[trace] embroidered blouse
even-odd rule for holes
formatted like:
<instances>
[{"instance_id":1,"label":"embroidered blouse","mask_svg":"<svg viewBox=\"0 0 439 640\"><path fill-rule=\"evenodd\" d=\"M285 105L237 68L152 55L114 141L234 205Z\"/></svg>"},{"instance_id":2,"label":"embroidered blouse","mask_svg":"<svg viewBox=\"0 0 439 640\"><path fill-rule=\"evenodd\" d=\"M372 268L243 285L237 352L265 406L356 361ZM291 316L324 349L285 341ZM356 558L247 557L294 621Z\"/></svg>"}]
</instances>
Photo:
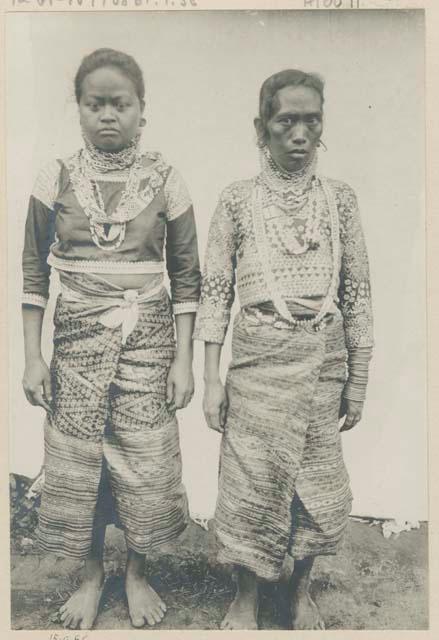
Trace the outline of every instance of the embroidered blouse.
<instances>
[{"instance_id":1,"label":"embroidered blouse","mask_svg":"<svg viewBox=\"0 0 439 640\"><path fill-rule=\"evenodd\" d=\"M49 294L49 279L52 266L63 271L106 274L157 274L149 276L155 283L166 267L169 275L174 313L195 312L199 302L200 274L195 223L192 203L185 184L176 169L168 165L158 153L143 154L138 196L132 206L137 208L134 217L126 223L125 236L121 245L110 251L100 248L93 239L88 218L80 203L81 198L72 185L71 172L75 170L76 155L64 160L55 160L40 172L30 198L26 224L23 254L23 303L45 308ZM99 186L105 210L109 216L115 211L127 182L128 170L120 170L92 176ZM166 262L163 257L165 244Z\"/></svg>"},{"instance_id":2,"label":"embroidered blouse","mask_svg":"<svg viewBox=\"0 0 439 640\"><path fill-rule=\"evenodd\" d=\"M254 190L265 186L261 173L256 179L235 182L224 190L211 222L205 259L200 304L197 315L194 337L207 342L223 343L230 320L230 313L235 294L235 278L241 307L260 305L273 302L277 295L290 306L304 308L308 314L319 310L330 288L333 269L333 252L329 206L320 180L315 178L306 204L295 211L287 211L273 201L268 190L261 211L261 221L255 215ZM355 193L348 185L340 181L325 179L334 199L338 216L339 235L337 277L333 302L342 311L348 352L349 382L345 396L360 400L364 398L368 367L373 343L373 333L368 260ZM307 237L309 242L307 250L305 244Z\"/></svg>"}]
</instances>

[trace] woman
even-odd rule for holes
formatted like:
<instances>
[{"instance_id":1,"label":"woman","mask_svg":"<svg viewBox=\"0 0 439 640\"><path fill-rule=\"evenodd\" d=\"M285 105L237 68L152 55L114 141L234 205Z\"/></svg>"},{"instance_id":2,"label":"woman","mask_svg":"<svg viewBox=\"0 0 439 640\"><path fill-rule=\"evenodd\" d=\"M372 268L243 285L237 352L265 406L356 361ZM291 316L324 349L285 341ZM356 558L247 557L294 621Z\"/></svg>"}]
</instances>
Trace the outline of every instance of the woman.
<instances>
[{"instance_id":1,"label":"woman","mask_svg":"<svg viewBox=\"0 0 439 640\"><path fill-rule=\"evenodd\" d=\"M99 49L83 59L75 78L75 90L85 147L67 159L55 161L40 173L30 200L23 256L24 287L23 310L26 363L23 384L28 401L47 410L45 429L45 479L39 521L39 539L42 549L85 559L84 583L59 611L64 627L90 629L96 617L104 580L103 547L106 526L113 512L125 535L127 546L126 592L132 624L136 627L160 622L167 607L144 578L145 554L157 545L175 538L184 529L187 519L186 497L181 481L181 465L176 410L186 406L193 395L192 356L192 334L200 281L195 225L191 200L179 174L157 153L141 153L139 146L140 132L146 121L143 117L145 92L142 73L133 57L110 49ZM41 354L41 329L49 288L49 268L59 271L61 290L55 313L54 353L50 373ZM172 306L163 285L163 247L166 233L166 264L171 284ZM174 315L177 337L174 343Z\"/></svg>"},{"instance_id":2,"label":"woman","mask_svg":"<svg viewBox=\"0 0 439 640\"><path fill-rule=\"evenodd\" d=\"M372 320L367 256L354 192L346 183L321 177L317 172L317 153L323 129L323 82L317 75L287 69L268 78L261 87L259 117L255 119L262 170L256 178L233 183L223 193L211 224L195 337L205 341L205 387L204 410L209 426L223 433L218 500L215 519L219 560L237 568L237 594L223 622L222 629L257 628L258 581L278 581L287 552L295 559L289 590L292 624L294 629L322 629L325 625L309 593L310 574L316 555L334 554L347 522L352 499L342 453L338 418L346 416L340 432L351 428L361 419L372 346ZM235 270L241 306L233 326L232 359L224 389L219 376L220 356L234 297Z\"/></svg>"}]
</instances>

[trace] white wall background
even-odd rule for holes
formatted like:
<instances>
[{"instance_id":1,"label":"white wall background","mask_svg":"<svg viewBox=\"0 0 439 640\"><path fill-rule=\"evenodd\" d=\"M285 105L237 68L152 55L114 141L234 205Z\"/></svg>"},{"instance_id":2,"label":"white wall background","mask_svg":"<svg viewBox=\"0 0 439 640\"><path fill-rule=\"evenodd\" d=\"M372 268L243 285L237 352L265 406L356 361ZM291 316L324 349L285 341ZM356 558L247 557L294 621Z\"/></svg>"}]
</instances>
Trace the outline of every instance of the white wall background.
<instances>
[{"instance_id":1,"label":"white wall background","mask_svg":"<svg viewBox=\"0 0 439 640\"><path fill-rule=\"evenodd\" d=\"M324 138L329 152L321 154L321 173L348 181L358 193L370 254L376 322L376 346L366 409L360 426L344 436L345 453L355 497L355 514L427 520L427 439L426 434L424 216L423 15L419 12L231 12L96 14L7 15L7 148L9 243L10 437L10 471L33 476L39 471L43 457L42 411L27 404L20 387L23 367L22 331L19 304L21 285L20 258L27 201L38 168L48 160L71 153L81 144L73 92L73 78L81 57L100 46L113 46L134 55L144 71L147 88L147 123L143 145L159 151L184 174L196 207L201 254L205 245L209 220L221 189L233 180L253 175L258 168L252 120L256 116L259 86L267 76L283 68L294 67L322 73L327 82ZM215 502L219 436L205 427L201 407L202 383L202 344L196 347L195 369L197 393L191 406L180 414L185 481L193 513L211 514ZM44 353L49 359L53 295L44 330ZM224 352L224 366L229 358L229 342Z\"/></svg>"}]
</instances>

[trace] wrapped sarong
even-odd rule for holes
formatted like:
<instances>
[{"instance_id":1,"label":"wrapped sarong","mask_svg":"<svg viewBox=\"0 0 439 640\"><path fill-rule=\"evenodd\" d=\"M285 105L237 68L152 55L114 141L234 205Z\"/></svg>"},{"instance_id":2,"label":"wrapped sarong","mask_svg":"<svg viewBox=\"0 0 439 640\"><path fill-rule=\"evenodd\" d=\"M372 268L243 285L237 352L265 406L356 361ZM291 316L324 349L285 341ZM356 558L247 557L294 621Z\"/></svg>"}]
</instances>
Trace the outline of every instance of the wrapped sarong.
<instances>
[{"instance_id":1,"label":"wrapped sarong","mask_svg":"<svg viewBox=\"0 0 439 640\"><path fill-rule=\"evenodd\" d=\"M188 516L186 495L181 480L181 460L177 420L166 404L166 383L175 348L174 327L170 301L165 290L160 286L149 294L141 290L128 293L104 281L80 274L70 274L62 278L62 293L58 299L55 314L54 353L51 365L53 408L45 423L45 476L39 520L39 542L43 550L80 558L89 554L94 526L112 521L115 510L117 525L122 526L128 546L142 555L156 546L174 539L186 527Z\"/></svg>"},{"instance_id":2,"label":"wrapped sarong","mask_svg":"<svg viewBox=\"0 0 439 640\"><path fill-rule=\"evenodd\" d=\"M310 326L293 326L280 322L264 322L256 315L243 308L235 319L232 344L232 359L226 382L229 407L221 451L219 490L215 519L219 562L244 566L265 580L279 580L286 553L296 558L334 553L345 529L352 500L347 472L343 461L341 441L338 424L341 395L346 379L346 352L343 322L340 312L328 316L318 330Z\"/></svg>"}]
</instances>

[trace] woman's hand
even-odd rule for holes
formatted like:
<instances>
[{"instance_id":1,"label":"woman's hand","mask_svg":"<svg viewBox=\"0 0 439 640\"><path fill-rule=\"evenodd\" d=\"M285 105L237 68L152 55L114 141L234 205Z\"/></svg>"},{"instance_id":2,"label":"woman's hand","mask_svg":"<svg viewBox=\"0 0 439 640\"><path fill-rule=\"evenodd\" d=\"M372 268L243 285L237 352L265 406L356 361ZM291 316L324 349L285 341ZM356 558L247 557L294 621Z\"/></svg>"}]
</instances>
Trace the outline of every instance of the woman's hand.
<instances>
[{"instance_id":1,"label":"woman's hand","mask_svg":"<svg viewBox=\"0 0 439 640\"><path fill-rule=\"evenodd\" d=\"M194 392L194 381L192 369L192 360L188 357L181 357L177 356L171 365L167 380L167 404L170 409L181 409L186 407L192 399Z\"/></svg>"},{"instance_id":2,"label":"woman's hand","mask_svg":"<svg viewBox=\"0 0 439 640\"><path fill-rule=\"evenodd\" d=\"M38 357L31 360L26 363L22 384L27 399L32 405L43 407L46 411L51 412L52 395L51 390L51 381L49 368L42 357Z\"/></svg>"},{"instance_id":3,"label":"woman's hand","mask_svg":"<svg viewBox=\"0 0 439 640\"><path fill-rule=\"evenodd\" d=\"M345 417L344 423L340 429L340 432L347 431L351 429L361 420L364 402L360 401L356 401L345 398L342 398L339 415L340 419Z\"/></svg>"},{"instance_id":4,"label":"woman's hand","mask_svg":"<svg viewBox=\"0 0 439 640\"><path fill-rule=\"evenodd\" d=\"M224 386L219 378L217 380L210 382L206 382L203 401L203 410L208 427L224 434L228 405L228 401L226 392Z\"/></svg>"}]
</instances>

